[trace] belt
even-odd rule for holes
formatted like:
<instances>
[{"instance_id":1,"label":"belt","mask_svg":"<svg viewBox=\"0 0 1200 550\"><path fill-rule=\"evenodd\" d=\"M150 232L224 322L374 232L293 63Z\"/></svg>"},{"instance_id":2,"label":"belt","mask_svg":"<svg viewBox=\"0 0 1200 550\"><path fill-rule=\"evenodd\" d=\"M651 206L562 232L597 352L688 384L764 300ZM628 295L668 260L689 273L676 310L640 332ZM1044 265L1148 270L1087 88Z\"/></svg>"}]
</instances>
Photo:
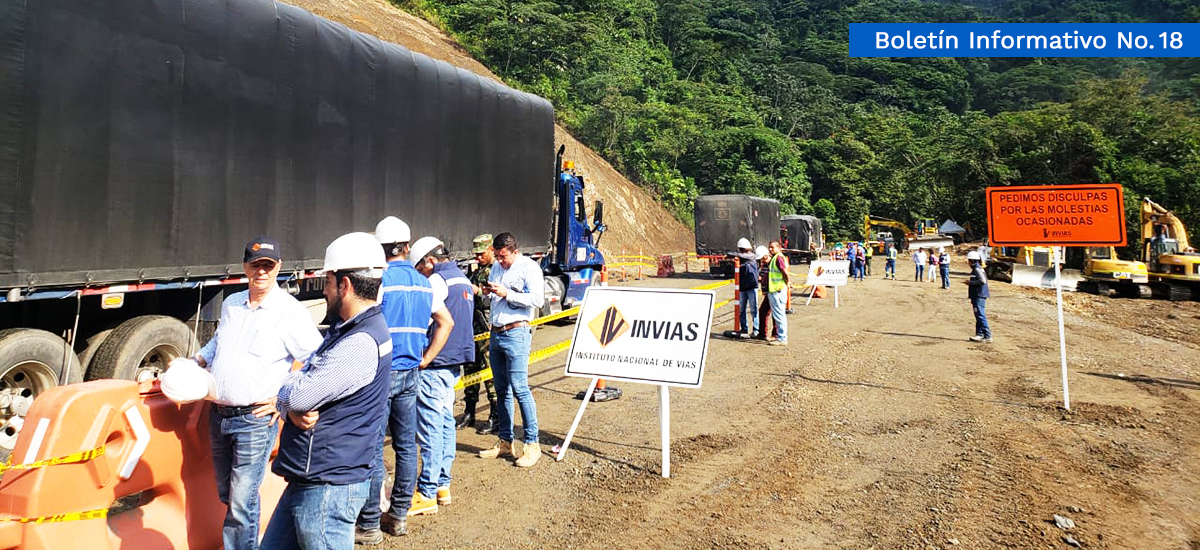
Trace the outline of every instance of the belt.
<instances>
[{"instance_id":1,"label":"belt","mask_svg":"<svg viewBox=\"0 0 1200 550\"><path fill-rule=\"evenodd\" d=\"M216 405L215 409L218 414L224 418L228 418L240 416L251 413L258 407L258 405L238 406L232 406Z\"/></svg>"},{"instance_id":2,"label":"belt","mask_svg":"<svg viewBox=\"0 0 1200 550\"><path fill-rule=\"evenodd\" d=\"M506 332L513 329L523 327L527 327L531 324L527 321L519 321L511 323L498 327L493 327L492 332L499 333Z\"/></svg>"}]
</instances>

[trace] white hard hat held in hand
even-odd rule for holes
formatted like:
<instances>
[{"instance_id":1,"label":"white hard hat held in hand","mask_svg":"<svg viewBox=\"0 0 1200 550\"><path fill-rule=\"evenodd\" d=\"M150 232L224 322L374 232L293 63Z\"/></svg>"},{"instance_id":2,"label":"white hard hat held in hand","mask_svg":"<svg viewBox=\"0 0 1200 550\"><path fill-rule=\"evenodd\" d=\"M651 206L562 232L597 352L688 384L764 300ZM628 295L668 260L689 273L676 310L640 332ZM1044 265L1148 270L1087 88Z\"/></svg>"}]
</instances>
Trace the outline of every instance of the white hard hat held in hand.
<instances>
[{"instance_id":1,"label":"white hard hat held in hand","mask_svg":"<svg viewBox=\"0 0 1200 550\"><path fill-rule=\"evenodd\" d=\"M343 235L334 240L326 249L323 268L316 274L321 275L328 272L368 270L367 277L372 278L381 278L384 271L387 267L387 259L378 241L369 234L360 232Z\"/></svg>"},{"instance_id":2,"label":"white hard hat held in hand","mask_svg":"<svg viewBox=\"0 0 1200 550\"><path fill-rule=\"evenodd\" d=\"M435 251L439 248L443 246L443 242L436 238L431 236L427 236L419 239L412 245L410 250L409 259L414 265L419 263L429 254Z\"/></svg>"},{"instance_id":3,"label":"white hard hat held in hand","mask_svg":"<svg viewBox=\"0 0 1200 550\"><path fill-rule=\"evenodd\" d=\"M168 368L159 378L161 392L174 402L179 403L189 403L216 396L216 384L215 379L210 372L199 366L194 360L186 358L176 358L169 363Z\"/></svg>"},{"instance_id":4,"label":"white hard hat held in hand","mask_svg":"<svg viewBox=\"0 0 1200 550\"><path fill-rule=\"evenodd\" d=\"M737 248L742 249L748 250L752 248L752 246L749 240L745 238L740 238L737 242Z\"/></svg>"},{"instance_id":5,"label":"white hard hat held in hand","mask_svg":"<svg viewBox=\"0 0 1200 550\"><path fill-rule=\"evenodd\" d=\"M411 234L409 226L401 220L393 216L388 216L378 223L375 230L375 238L380 244L403 243L408 243L411 239Z\"/></svg>"}]
</instances>

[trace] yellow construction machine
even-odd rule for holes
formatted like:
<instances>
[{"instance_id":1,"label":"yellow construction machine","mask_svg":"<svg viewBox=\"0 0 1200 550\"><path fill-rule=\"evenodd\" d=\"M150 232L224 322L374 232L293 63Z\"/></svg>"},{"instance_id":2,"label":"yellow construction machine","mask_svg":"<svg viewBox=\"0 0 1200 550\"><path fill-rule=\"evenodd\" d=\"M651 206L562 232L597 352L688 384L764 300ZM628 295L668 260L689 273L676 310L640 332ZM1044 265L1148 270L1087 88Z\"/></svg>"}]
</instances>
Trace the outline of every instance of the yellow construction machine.
<instances>
[{"instance_id":1,"label":"yellow construction machine","mask_svg":"<svg viewBox=\"0 0 1200 550\"><path fill-rule=\"evenodd\" d=\"M918 220L918 231L913 231L904 224L898 221L878 216L866 215L862 233L864 239L871 240L872 232L872 227L884 227L896 229L903 233L904 241L897 249L925 248L936 249L940 247L948 247L953 246L953 238L938 234L936 222L930 218ZM884 239L879 239L876 249L882 246Z\"/></svg>"},{"instance_id":2,"label":"yellow construction machine","mask_svg":"<svg viewBox=\"0 0 1200 550\"><path fill-rule=\"evenodd\" d=\"M1011 283L1015 285L1050 288L1054 286L1053 248L1046 246L1009 246L991 248L985 267L985 271L989 279ZM1074 290L1081 277L1078 270L1061 269L1064 259L1063 251L1060 246L1059 256L1060 272L1063 277L1063 288L1069 290Z\"/></svg>"},{"instance_id":3,"label":"yellow construction machine","mask_svg":"<svg viewBox=\"0 0 1200 550\"><path fill-rule=\"evenodd\" d=\"M1141 235L1143 242L1143 258L1148 270L1149 285L1154 296L1177 300L1200 298L1200 256L1189 244L1185 226L1171 211L1155 203L1150 198L1144 198L1141 207Z\"/></svg>"},{"instance_id":4,"label":"yellow construction machine","mask_svg":"<svg viewBox=\"0 0 1200 550\"><path fill-rule=\"evenodd\" d=\"M1078 290L1101 295L1134 298L1150 298L1152 294L1149 282L1147 265L1143 262L1134 260L1123 260L1118 257L1116 247L1086 247L1083 272L1084 281L1078 285Z\"/></svg>"}]
</instances>

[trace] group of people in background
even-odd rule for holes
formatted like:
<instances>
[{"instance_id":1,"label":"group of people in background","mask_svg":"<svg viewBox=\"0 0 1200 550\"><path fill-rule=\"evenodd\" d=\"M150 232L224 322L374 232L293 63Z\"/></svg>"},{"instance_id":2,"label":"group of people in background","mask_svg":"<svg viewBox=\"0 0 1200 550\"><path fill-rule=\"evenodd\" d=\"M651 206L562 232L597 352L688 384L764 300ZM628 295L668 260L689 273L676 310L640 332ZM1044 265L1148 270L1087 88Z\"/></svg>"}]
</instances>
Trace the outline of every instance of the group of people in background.
<instances>
[{"instance_id":1,"label":"group of people in background","mask_svg":"<svg viewBox=\"0 0 1200 550\"><path fill-rule=\"evenodd\" d=\"M478 235L472 248L478 268L468 276L449 256L437 237L413 239L408 225L391 215L378 224L374 235L353 233L337 238L326 250L324 268L328 329L323 337L303 306L276 283L283 260L278 241L259 236L246 245L243 262L249 288L225 298L216 334L189 362L210 372L215 383L209 422L218 495L228 508L222 534L225 549L259 549L259 490L277 434L281 445L271 470L289 482L262 537L261 548L347 548L383 543L383 534L406 535L408 517L434 513L451 502L451 471L456 449L456 430L474 425L479 387L467 387L465 415L456 423L453 411L456 385L463 373L472 374L491 366L494 383L485 384L491 409L481 433L498 433L496 444L478 453L481 458L511 458L519 467L532 467L540 458L536 406L527 381L532 322L544 302L543 273L535 261L521 254L513 234ZM384 441L389 434L395 458L394 482L386 504L381 502L385 476ZM523 420L523 445L514 448L512 401L516 399ZM488 332L489 338L475 343L475 332ZM304 365L292 371L293 361Z\"/></svg>"},{"instance_id":2,"label":"group of people in background","mask_svg":"<svg viewBox=\"0 0 1200 550\"><path fill-rule=\"evenodd\" d=\"M939 247L936 253L931 249L918 248L913 254L912 259L915 269L915 282L936 282L940 275L943 290L950 288L949 276L950 258L944 247Z\"/></svg>"},{"instance_id":3,"label":"group of people in background","mask_svg":"<svg viewBox=\"0 0 1200 550\"><path fill-rule=\"evenodd\" d=\"M767 341L769 345L787 346L787 301L792 285L787 258L779 241L773 241L767 246L754 247L747 238L740 238L737 244L738 252L732 255L740 260L738 277L739 303L739 337ZM768 319L773 323L773 330L767 333ZM757 299L760 289L762 296L761 304Z\"/></svg>"}]
</instances>

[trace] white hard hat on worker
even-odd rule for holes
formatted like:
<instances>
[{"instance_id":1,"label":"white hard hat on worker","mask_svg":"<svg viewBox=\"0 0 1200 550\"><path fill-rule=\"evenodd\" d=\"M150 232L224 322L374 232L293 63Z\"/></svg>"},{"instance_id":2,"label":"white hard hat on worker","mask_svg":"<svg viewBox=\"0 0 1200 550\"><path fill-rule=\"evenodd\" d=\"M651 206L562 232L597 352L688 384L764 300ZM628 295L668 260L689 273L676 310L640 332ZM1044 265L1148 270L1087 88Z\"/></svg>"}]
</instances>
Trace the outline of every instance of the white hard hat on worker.
<instances>
[{"instance_id":1,"label":"white hard hat on worker","mask_svg":"<svg viewBox=\"0 0 1200 550\"><path fill-rule=\"evenodd\" d=\"M740 238L737 242L737 248L740 250L749 250L752 248L752 244L750 242L747 238Z\"/></svg>"},{"instance_id":2,"label":"white hard hat on worker","mask_svg":"<svg viewBox=\"0 0 1200 550\"><path fill-rule=\"evenodd\" d=\"M760 259L767 257L769 254L767 247L760 245L755 250L755 255Z\"/></svg>"},{"instance_id":3,"label":"white hard hat on worker","mask_svg":"<svg viewBox=\"0 0 1200 550\"><path fill-rule=\"evenodd\" d=\"M415 267L424 274L422 265L428 255L437 251L443 246L443 242L436 238L431 236L427 236L419 239L412 244L409 257Z\"/></svg>"},{"instance_id":4,"label":"white hard hat on worker","mask_svg":"<svg viewBox=\"0 0 1200 550\"><path fill-rule=\"evenodd\" d=\"M401 243L408 243L411 239L411 232L409 226L401 220L393 216L387 216L377 224L375 231L375 237L378 242L382 244Z\"/></svg>"},{"instance_id":5,"label":"white hard hat on worker","mask_svg":"<svg viewBox=\"0 0 1200 550\"><path fill-rule=\"evenodd\" d=\"M981 254L977 251L969 251L967 254L967 260L972 261L981 261Z\"/></svg>"},{"instance_id":6,"label":"white hard hat on worker","mask_svg":"<svg viewBox=\"0 0 1200 550\"><path fill-rule=\"evenodd\" d=\"M363 276L370 278L381 278L384 271L387 267L387 260L377 240L367 233L357 232L344 235L334 240L326 249L323 268L318 271L318 275L334 272L345 271L361 271Z\"/></svg>"}]
</instances>

